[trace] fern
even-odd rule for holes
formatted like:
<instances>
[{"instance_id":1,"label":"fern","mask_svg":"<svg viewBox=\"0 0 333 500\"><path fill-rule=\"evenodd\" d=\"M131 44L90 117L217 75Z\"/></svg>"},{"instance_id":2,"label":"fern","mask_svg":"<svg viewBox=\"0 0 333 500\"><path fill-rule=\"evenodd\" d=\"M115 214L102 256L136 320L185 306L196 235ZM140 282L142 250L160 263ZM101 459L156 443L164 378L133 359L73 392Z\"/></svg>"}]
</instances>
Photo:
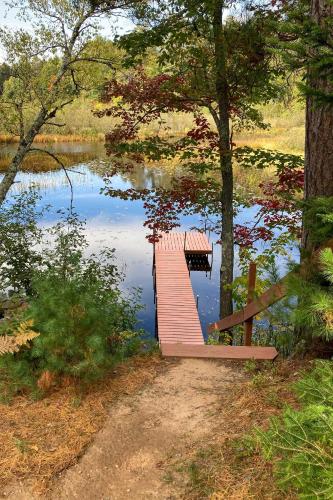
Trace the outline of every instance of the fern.
<instances>
[{"instance_id":1,"label":"fern","mask_svg":"<svg viewBox=\"0 0 333 500\"><path fill-rule=\"evenodd\" d=\"M16 331L11 335L0 335L0 355L9 354L13 354L19 351L20 347L29 344L27 343L40 335L32 329L33 324L33 320L28 320L20 323Z\"/></svg>"},{"instance_id":2,"label":"fern","mask_svg":"<svg viewBox=\"0 0 333 500\"><path fill-rule=\"evenodd\" d=\"M0 338L0 355L3 355L9 353L13 354L19 350L19 346L16 344L15 337L7 335L1 335Z\"/></svg>"}]
</instances>

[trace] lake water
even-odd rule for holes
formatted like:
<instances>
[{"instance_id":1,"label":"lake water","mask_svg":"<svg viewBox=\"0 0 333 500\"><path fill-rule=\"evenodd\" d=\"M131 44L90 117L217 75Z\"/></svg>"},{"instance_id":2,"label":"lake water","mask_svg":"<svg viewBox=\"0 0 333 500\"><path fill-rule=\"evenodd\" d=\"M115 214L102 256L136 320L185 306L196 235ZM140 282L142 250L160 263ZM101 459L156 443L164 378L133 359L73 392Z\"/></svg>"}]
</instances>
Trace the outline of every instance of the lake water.
<instances>
[{"instance_id":1,"label":"lake water","mask_svg":"<svg viewBox=\"0 0 333 500\"><path fill-rule=\"evenodd\" d=\"M126 276L124 288L138 287L142 288L142 301L145 307L139 315L139 325L152 335L155 330L155 308L153 299L152 260L153 246L145 239L148 231L144 226L145 216L142 201L126 201L100 194L105 182L93 166L89 166L91 161L96 160L93 164L98 165L98 160L106 160L103 144L77 143L57 143L47 149L69 156L72 170L70 174L74 190L74 209L86 222L86 232L91 252L97 252L102 247L108 246L116 249L116 257L118 264L124 271ZM52 208L42 221L42 225L51 225L59 219L56 210L70 208L71 194L65 174L62 170L37 173L20 173L17 177L17 182L11 190L11 194L18 193L32 184L38 185L42 195L42 204L51 204ZM199 314L204 332L209 322L218 320L219 302L219 282L220 248L214 235L209 235L214 247L213 266L211 276L203 272L192 272L191 276L194 294L199 296ZM137 188L151 188L155 186L167 186L170 181L170 175L161 168L140 167L130 174L120 175L114 178L113 185L120 189ZM185 231L199 223L198 216L181 217L179 231ZM238 215L237 222L248 221L255 215L255 207ZM4 146L0 151L0 159L10 157L14 146ZM237 275L237 257L236 255L235 271ZM280 265L285 266L281 260Z\"/></svg>"}]
</instances>

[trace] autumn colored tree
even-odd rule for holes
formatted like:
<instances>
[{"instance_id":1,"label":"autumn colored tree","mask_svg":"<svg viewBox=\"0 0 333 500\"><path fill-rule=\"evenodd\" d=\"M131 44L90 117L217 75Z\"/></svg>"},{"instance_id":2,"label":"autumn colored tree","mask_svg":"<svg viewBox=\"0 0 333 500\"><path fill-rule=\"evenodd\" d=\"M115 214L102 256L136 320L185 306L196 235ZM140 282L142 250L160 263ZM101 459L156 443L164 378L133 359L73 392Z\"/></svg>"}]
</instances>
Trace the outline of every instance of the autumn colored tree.
<instances>
[{"instance_id":1,"label":"autumn colored tree","mask_svg":"<svg viewBox=\"0 0 333 500\"><path fill-rule=\"evenodd\" d=\"M258 9L248 10L241 1L235 7L236 16L229 13L229 4L219 0L200 2L196 0L177 0L172 2L159 2L142 6L134 12L141 28L120 39L119 43L128 53L127 61L129 65L138 65L149 50L155 50L158 63L161 73L149 81L130 80L127 85L122 81L112 81L106 89L103 97L106 107L100 114L114 116L122 121L108 136L109 150L117 143L136 139L141 125L156 119L163 121L163 113L172 111L192 113L194 118L193 129L182 139L168 144L156 136L147 141L130 145L130 150L146 154L153 151L155 158L177 154L182 150L181 159L197 174L211 174L218 181L219 191L214 200L220 216L220 237L222 249L220 300L220 317L232 314L232 290L234 258L234 200L233 169L234 155L233 130L241 128L264 127L261 115L256 108L257 104L267 102L281 93L283 86L277 80L283 71L268 49L267 40L273 36L271 20L275 12ZM122 105L114 101L114 97L123 98ZM118 150L124 152L124 145Z\"/></svg>"}]
</instances>

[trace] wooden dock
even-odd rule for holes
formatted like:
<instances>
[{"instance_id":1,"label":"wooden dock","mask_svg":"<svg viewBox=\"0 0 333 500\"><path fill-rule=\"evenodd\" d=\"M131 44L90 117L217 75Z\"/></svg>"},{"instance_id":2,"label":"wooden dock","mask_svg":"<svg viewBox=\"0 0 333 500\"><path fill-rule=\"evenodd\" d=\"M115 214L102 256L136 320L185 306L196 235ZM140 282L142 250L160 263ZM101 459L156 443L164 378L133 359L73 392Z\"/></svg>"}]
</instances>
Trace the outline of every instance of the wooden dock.
<instances>
[{"instance_id":1,"label":"wooden dock","mask_svg":"<svg viewBox=\"0 0 333 500\"><path fill-rule=\"evenodd\" d=\"M192 288L188 263L188 257L201 256L206 257L212 253L212 248L205 234L197 232L181 233L172 232L163 234L162 238L154 245L154 271L156 310L156 317L158 337L163 357L184 357L230 359L260 359L273 360L277 355L275 348L267 347L241 346L237 347L231 346L221 346L205 345L196 302Z\"/></svg>"},{"instance_id":2,"label":"wooden dock","mask_svg":"<svg viewBox=\"0 0 333 500\"><path fill-rule=\"evenodd\" d=\"M212 249L205 234L197 232L190 233L166 233L159 242L155 244L155 259L156 279L155 286L156 290L158 335L160 344L177 343L196 345L204 345L204 339L192 287L185 253L210 254Z\"/></svg>"}]
</instances>

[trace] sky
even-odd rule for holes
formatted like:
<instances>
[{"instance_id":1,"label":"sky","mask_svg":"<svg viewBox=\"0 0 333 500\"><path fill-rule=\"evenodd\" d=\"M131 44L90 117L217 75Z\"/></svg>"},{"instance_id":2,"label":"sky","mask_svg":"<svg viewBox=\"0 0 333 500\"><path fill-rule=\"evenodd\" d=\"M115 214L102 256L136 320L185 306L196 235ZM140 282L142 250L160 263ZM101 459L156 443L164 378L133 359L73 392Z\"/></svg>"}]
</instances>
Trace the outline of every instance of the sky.
<instances>
[{"instance_id":1,"label":"sky","mask_svg":"<svg viewBox=\"0 0 333 500\"><path fill-rule=\"evenodd\" d=\"M8 27L14 30L20 28L28 28L27 24L18 19L17 14L17 10L13 9L8 9L8 6L6 4L6 0L0 0L0 27ZM125 17L120 17L116 19L103 19L101 23L102 35L106 37L111 37L112 35L111 24L113 28L116 27L118 33L125 33L131 31L134 27L133 23L128 19L123 18ZM4 55L2 50L0 46L0 62L4 60Z\"/></svg>"}]
</instances>

